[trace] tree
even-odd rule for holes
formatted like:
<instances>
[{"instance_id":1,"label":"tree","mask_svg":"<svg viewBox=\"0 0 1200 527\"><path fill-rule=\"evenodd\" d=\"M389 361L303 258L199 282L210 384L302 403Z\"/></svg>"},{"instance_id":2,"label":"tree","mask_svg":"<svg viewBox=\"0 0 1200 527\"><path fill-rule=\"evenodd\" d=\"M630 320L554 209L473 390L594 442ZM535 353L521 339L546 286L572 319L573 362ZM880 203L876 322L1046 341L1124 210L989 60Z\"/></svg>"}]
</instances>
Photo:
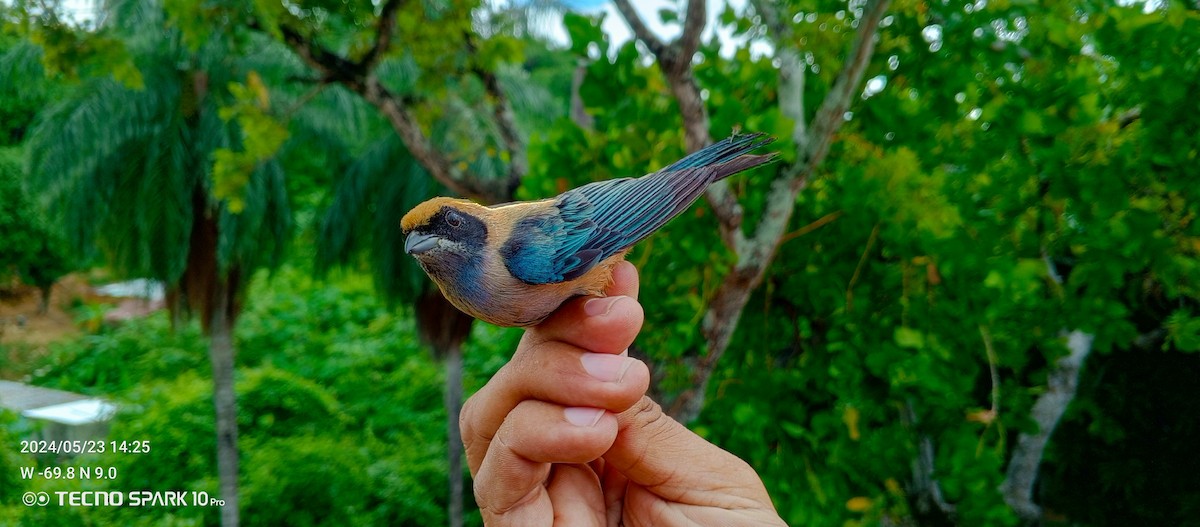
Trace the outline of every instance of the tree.
<instances>
[{"instance_id":1,"label":"tree","mask_svg":"<svg viewBox=\"0 0 1200 527\"><path fill-rule=\"evenodd\" d=\"M355 248L370 248L380 290L392 301L406 301L416 308L421 336L446 367L447 452L450 478L449 525L462 525L463 484L458 417L462 400L462 346L474 321L448 304L403 251L397 222L406 210L432 194L428 179L450 192L489 203L510 201L527 170L526 135L518 119L546 120L561 112L537 87L520 81L526 73L513 67L523 42L499 30L485 36L473 18L477 2L455 2L432 10L419 2L390 0L377 7L373 4L315 7L296 15L277 6L261 5L249 10L241 4L226 6L247 27L277 36L318 75L310 81L318 86L337 85L361 97L384 117L395 133L363 148L363 154L349 166L323 223L318 269L347 261ZM348 31L331 39L321 30L332 25ZM338 51L349 42L369 42L347 54ZM489 22L502 28L505 16L495 12ZM518 108L532 109L518 116Z\"/></svg>"},{"instance_id":2,"label":"tree","mask_svg":"<svg viewBox=\"0 0 1200 527\"><path fill-rule=\"evenodd\" d=\"M46 111L29 137L30 168L39 189L51 196L74 253L88 261L99 246L117 272L131 276L147 276L172 285L171 308L196 315L208 336L216 418L218 468L222 499L221 520L226 527L238 525L236 396L234 390L235 350L232 335L246 281L255 267L277 265L292 222L282 168L270 157L286 137L286 130L252 118L271 103L258 76L228 38L193 42L169 26L161 4L118 1L106 4L104 23L93 32L78 31L60 21L52 8L32 11L34 35L41 43L44 62L79 80L80 86Z\"/></svg>"},{"instance_id":3,"label":"tree","mask_svg":"<svg viewBox=\"0 0 1200 527\"><path fill-rule=\"evenodd\" d=\"M44 315L48 311L51 289L58 279L69 272L71 268L60 236L46 220L46 215L34 201L25 187L23 174L16 160L10 158L9 149L0 151L0 195L6 196L0 208L0 282L0 287L13 278L18 277L27 284L37 287L41 294L38 313Z\"/></svg>"},{"instance_id":4,"label":"tree","mask_svg":"<svg viewBox=\"0 0 1200 527\"><path fill-rule=\"evenodd\" d=\"M231 40L295 53L257 78L234 70L226 80L245 81L228 92L213 88L235 132L270 139L282 124L314 150L278 150L333 175L307 185L337 184L319 224L319 267L370 268L393 302L414 303L423 338L444 356L449 464L455 464L456 362L471 326L438 300L401 248L396 222L404 210L432 193L451 192L492 199L540 199L587 182L653 171L711 139L741 128L776 135L781 162L737 177L629 254L642 271L647 322L633 352L655 361L655 389L693 429L755 466L786 519L796 525L1016 525L1066 516L1071 523L1180 524L1196 506L1195 470L1186 455L1200 412L1186 387L1200 346L1195 168L1197 112L1187 94L1198 89L1197 12L1178 3L1128 6L1089 0L1051 5L998 1L968 4L793 0L720 11L716 29L738 35L731 53L705 34L706 4L693 1L657 14L682 35L670 44L636 26L640 40L615 47L597 19L568 13L569 52L525 40L526 28L473 3L392 2L289 5L173 2L168 19L185 41ZM356 389L356 383L401 384L410 374L395 366L396 335L330 331L321 315L344 300L325 292L305 317L264 315L252 361L293 366L288 382L315 378L369 427L384 426L376 454L410 430L375 414L379 393ZM255 180L238 178L274 145L239 143L236 135L194 166L212 166L213 201L254 212ZM407 315L357 309L339 326L404 326ZM300 454L301 474L319 474L321 465L353 466L360 455L325 457L310 449ZM442 468L427 465L389 492L426 491L413 501L433 502L425 483ZM423 367L421 387L401 390L429 419L433 368ZM432 449L418 447L367 472L400 473ZM57 47L49 62L71 63L86 79L92 54L65 62ZM297 438L264 448L263 461L305 443ZM102 64L122 63L136 48L110 46ZM246 493L261 504L281 495L265 488ZM277 359L267 351L293 340L306 340ZM293 103L285 112L258 103L263 96ZM349 357L316 354L348 341ZM407 505L388 499L376 518ZM647 25L623 2L631 26ZM360 475L338 479L338 488L352 488ZM512 153L526 153L524 176Z\"/></svg>"},{"instance_id":5,"label":"tree","mask_svg":"<svg viewBox=\"0 0 1200 527\"><path fill-rule=\"evenodd\" d=\"M0 206L0 285L7 285L28 262L37 245L40 227L34 207L22 183L21 175L15 160L0 158L0 194L5 197Z\"/></svg>"},{"instance_id":6,"label":"tree","mask_svg":"<svg viewBox=\"0 0 1200 527\"><path fill-rule=\"evenodd\" d=\"M43 289L43 312L48 298L49 287L61 274L62 260L54 251L58 245L47 240L50 233L39 204L29 194L21 164L22 150L20 146L35 118L37 109L45 105L56 87L54 83L45 80L36 46L19 38L10 18L0 6L0 195L5 196L0 209L0 285L4 285L15 276L23 274L30 283Z\"/></svg>"},{"instance_id":7,"label":"tree","mask_svg":"<svg viewBox=\"0 0 1200 527\"><path fill-rule=\"evenodd\" d=\"M61 235L48 226L43 225L34 250L29 256L29 260L21 267L19 273L23 282L38 288L40 295L38 314L46 315L49 310L52 288L58 280L73 270L74 266L69 260Z\"/></svg>"},{"instance_id":8,"label":"tree","mask_svg":"<svg viewBox=\"0 0 1200 527\"><path fill-rule=\"evenodd\" d=\"M990 3L985 7L902 2L881 17L875 59L865 66L866 88L845 91L854 101L833 117L844 122L829 147L831 162L817 167L806 191L791 196L755 173L731 181L747 221L767 221L773 203L795 208L772 249L779 253L748 300L725 362L717 364L696 429L757 466L790 522L798 524L891 523L1014 524L1031 510L1004 501L1023 494L1027 503L1053 428L1073 398L1074 380L1092 349L1175 347L1165 336L1190 333L1194 296L1189 240L1196 227L1179 198L1190 169L1178 163L1194 138L1165 135L1188 127L1192 112L1157 114L1153 126L1125 98L1141 92L1154 108L1179 108L1179 91L1192 83L1195 62L1187 52L1165 69L1132 67L1157 63L1131 35L1166 21L1171 44L1188 45L1176 32L1194 26L1193 15L1176 5L1160 12L1090 3L1039 9L1016 3ZM861 33L872 4L790 3L776 6L789 16L772 19L772 4L722 13L723 23L752 42L769 34L776 55L756 58L745 45L723 58L711 41L689 52L686 18L679 41L612 48L595 20L567 18L576 54L599 47L580 92L595 122L593 131L563 125L531 147L531 197L548 196L566 172L562 187L629 173L671 157L690 103L670 83L692 76L712 123L696 129L720 135L737 126L789 136L798 120L780 109L835 93L846 64L836 57L850 33ZM637 347L659 362L657 385L666 393L694 391L700 358L713 348L693 331L724 292L722 273L747 261L717 248L712 219L723 222L719 198L692 217L682 217L630 255L643 268L644 288L670 294L642 296L650 316ZM790 46L803 74L786 78ZM646 51L657 54L657 72L641 68ZM1159 155L1153 172L1140 166L1151 152ZM785 165L805 157L788 152L783 153ZM684 17L669 10L662 15L667 23ZM1169 81L1158 75L1168 70L1183 76Z\"/></svg>"},{"instance_id":9,"label":"tree","mask_svg":"<svg viewBox=\"0 0 1200 527\"><path fill-rule=\"evenodd\" d=\"M787 229L799 193L823 161L854 95L860 92L863 74L873 55L877 29L890 1L876 0L852 10L856 29L848 56L811 122L807 122L804 93L806 69L792 43L795 39L792 27L773 3L761 2L754 5L776 48L779 60L779 113L795 123L790 136L797 150L796 159L777 174L771 183L772 192L753 234L747 238L743 229L743 209L724 181L711 185L705 196L718 219L723 241L734 252L737 261L707 304L700 328L707 348L694 364L690 387L679 393L669 405L669 413L685 422L695 419L702 409L712 373L728 346L752 291L759 286ZM689 0L682 35L670 45L665 44L648 30L628 0L616 0L620 12L637 36L655 56L679 107L688 151L695 151L711 143L710 120L691 66L707 19L706 1Z\"/></svg>"}]
</instances>

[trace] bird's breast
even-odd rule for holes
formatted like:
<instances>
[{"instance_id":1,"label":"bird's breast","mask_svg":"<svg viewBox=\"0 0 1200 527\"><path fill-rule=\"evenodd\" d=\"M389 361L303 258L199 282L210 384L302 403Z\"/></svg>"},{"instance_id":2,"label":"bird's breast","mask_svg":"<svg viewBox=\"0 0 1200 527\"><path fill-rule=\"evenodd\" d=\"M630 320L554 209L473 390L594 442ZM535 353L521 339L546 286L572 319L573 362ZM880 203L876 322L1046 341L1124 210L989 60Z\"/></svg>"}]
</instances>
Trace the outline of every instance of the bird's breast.
<instances>
[{"instance_id":1,"label":"bird's breast","mask_svg":"<svg viewBox=\"0 0 1200 527\"><path fill-rule=\"evenodd\" d=\"M601 296L611 281L612 269L624 256L624 251L602 262L590 271L575 280L545 284L527 284L510 275L499 260L499 254L489 254L497 260L485 262L483 274L476 280L457 279L446 281L438 280L439 286L449 301L464 312L486 322L501 326L528 327L542 322L565 302L579 295L596 295Z\"/></svg>"}]
</instances>

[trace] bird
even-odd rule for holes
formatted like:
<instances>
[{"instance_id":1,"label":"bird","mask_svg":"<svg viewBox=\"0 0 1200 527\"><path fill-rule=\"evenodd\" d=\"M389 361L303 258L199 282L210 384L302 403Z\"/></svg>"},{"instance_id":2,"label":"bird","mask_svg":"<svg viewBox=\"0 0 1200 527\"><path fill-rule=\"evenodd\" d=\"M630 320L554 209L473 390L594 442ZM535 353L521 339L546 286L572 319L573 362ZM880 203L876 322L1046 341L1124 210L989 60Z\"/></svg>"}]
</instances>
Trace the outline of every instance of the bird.
<instances>
[{"instance_id":1,"label":"bird","mask_svg":"<svg viewBox=\"0 0 1200 527\"><path fill-rule=\"evenodd\" d=\"M611 281L612 271L632 247L688 208L711 183L776 159L776 153L754 154L749 153L775 140L762 133L736 134L699 150L662 169L640 177L605 180L584 185L547 199L485 206L466 199L436 197L414 207L400 219L405 252L414 258L451 304L470 316L498 326L527 327L539 324L569 299L586 295L601 296Z\"/></svg>"}]
</instances>

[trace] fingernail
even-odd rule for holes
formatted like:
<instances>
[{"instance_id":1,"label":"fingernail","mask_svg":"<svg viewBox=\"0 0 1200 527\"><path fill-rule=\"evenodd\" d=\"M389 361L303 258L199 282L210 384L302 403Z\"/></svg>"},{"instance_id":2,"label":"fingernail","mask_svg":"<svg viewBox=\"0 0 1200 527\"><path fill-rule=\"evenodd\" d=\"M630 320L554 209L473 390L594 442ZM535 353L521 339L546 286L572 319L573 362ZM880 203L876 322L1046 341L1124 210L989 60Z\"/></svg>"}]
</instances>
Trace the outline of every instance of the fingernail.
<instances>
[{"instance_id":1,"label":"fingernail","mask_svg":"<svg viewBox=\"0 0 1200 527\"><path fill-rule=\"evenodd\" d=\"M581 357L583 367L588 374L597 379L606 382L619 382L634 361L625 356L600 353L584 353Z\"/></svg>"},{"instance_id":2,"label":"fingernail","mask_svg":"<svg viewBox=\"0 0 1200 527\"><path fill-rule=\"evenodd\" d=\"M574 425L582 427L593 427L605 413L604 409L581 407L569 407L564 409L564 414L567 421Z\"/></svg>"},{"instance_id":3,"label":"fingernail","mask_svg":"<svg viewBox=\"0 0 1200 527\"><path fill-rule=\"evenodd\" d=\"M592 317L605 315L610 311L617 301L623 298L622 296L613 296L615 297L594 298L587 301L584 306L584 310L587 315Z\"/></svg>"}]
</instances>

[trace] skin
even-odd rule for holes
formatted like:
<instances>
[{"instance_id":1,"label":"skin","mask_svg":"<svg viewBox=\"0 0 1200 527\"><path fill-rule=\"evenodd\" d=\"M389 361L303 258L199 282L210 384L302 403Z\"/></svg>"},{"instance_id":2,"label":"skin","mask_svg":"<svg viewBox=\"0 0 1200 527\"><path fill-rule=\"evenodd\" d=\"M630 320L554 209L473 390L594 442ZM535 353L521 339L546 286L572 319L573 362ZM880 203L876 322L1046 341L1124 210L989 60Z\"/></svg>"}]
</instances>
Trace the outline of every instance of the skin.
<instances>
[{"instance_id":1,"label":"skin","mask_svg":"<svg viewBox=\"0 0 1200 527\"><path fill-rule=\"evenodd\" d=\"M627 349L642 326L643 312L637 301L638 281L635 268L625 261L615 266L607 298L578 298L567 303L543 323L527 330L511 361L463 406L460 423L476 498L487 526L578 526L787 525L779 518L758 475L742 460L708 442L668 416L646 394L650 373L645 363L627 356Z\"/></svg>"}]
</instances>

